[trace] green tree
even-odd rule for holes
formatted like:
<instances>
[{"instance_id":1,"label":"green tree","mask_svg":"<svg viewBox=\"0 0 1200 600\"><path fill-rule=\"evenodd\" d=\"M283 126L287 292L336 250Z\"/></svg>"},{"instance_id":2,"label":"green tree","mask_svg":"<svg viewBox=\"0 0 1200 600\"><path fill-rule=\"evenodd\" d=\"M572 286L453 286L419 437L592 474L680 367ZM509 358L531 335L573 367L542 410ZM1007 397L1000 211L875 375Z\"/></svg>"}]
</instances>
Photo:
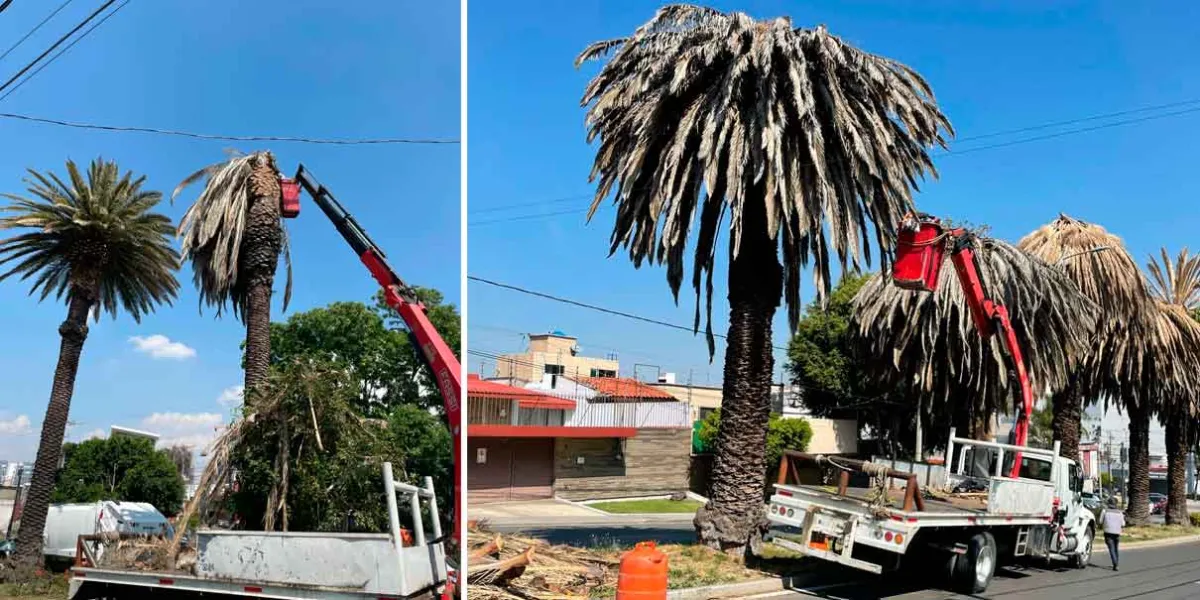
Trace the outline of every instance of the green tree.
<instances>
[{"instance_id":1,"label":"green tree","mask_svg":"<svg viewBox=\"0 0 1200 600\"><path fill-rule=\"evenodd\" d=\"M441 397L429 371L404 331L402 320L376 295L374 308L358 302L339 302L293 315L285 322L271 324L272 364L281 364L299 357L308 357L341 364L352 371L360 387L354 405L364 416L386 417L398 406L408 403L441 411ZM422 300L429 318L448 345L457 352L459 347L461 320L455 307L442 303L442 295L435 289L413 288Z\"/></svg>"},{"instance_id":2,"label":"green tree","mask_svg":"<svg viewBox=\"0 0 1200 600\"><path fill-rule=\"evenodd\" d=\"M811 441L812 431L810 423L803 418L785 418L779 415L770 415L766 445L766 467L763 474L768 473L778 465L784 450L805 451ZM710 452L714 451L719 438L718 434L721 424L721 409L718 408L709 414L701 423L698 435L705 448Z\"/></svg>"},{"instance_id":3,"label":"green tree","mask_svg":"<svg viewBox=\"0 0 1200 600\"><path fill-rule=\"evenodd\" d=\"M150 503L165 515L172 516L179 512L184 498L185 484L167 450L156 450L151 440L122 436L106 439L94 439L64 446L64 466L59 472L53 496L54 503L76 503L106 500Z\"/></svg>"},{"instance_id":4,"label":"green tree","mask_svg":"<svg viewBox=\"0 0 1200 600\"><path fill-rule=\"evenodd\" d=\"M205 167L185 178L172 194L173 198L189 185L204 179L204 189L182 217L179 227L183 258L191 262L194 283L199 291L202 303L217 307L218 317L227 305L231 305L234 316L246 324L245 378L244 385L246 402L253 403L255 386L267 378L271 355L271 303L275 273L282 253L287 263L287 277L283 299L284 311L290 299L292 280L289 248L280 212L281 193L274 156L266 151L245 155L236 155L225 161Z\"/></svg>"},{"instance_id":5,"label":"green tree","mask_svg":"<svg viewBox=\"0 0 1200 600\"><path fill-rule=\"evenodd\" d=\"M51 295L68 306L68 315L58 329L61 344L27 500L22 513L22 524L15 553L17 561L30 565L43 561L42 536L61 452L82 349L88 335L88 319L104 311L115 317L122 310L137 321L163 303L170 304L180 288L175 276L180 257L170 245L171 223L166 216L152 211L162 199L159 192L142 189L146 177L135 177L130 171L122 175L115 161L93 160L85 176L72 160L66 162L67 183L54 174L29 171L28 191L32 198L4 194L11 203L3 210L8 214L0 219L0 231L21 230L25 232L0 240L0 267L7 266L0 281L15 275L32 280L31 291L44 300Z\"/></svg>"},{"instance_id":6,"label":"green tree","mask_svg":"<svg viewBox=\"0 0 1200 600\"><path fill-rule=\"evenodd\" d=\"M415 405L398 405L383 419L362 418L355 407L360 385L353 372L342 364L308 358L300 358L273 366L257 407L246 409L255 419L243 419L238 427L233 463L238 473L239 489L231 498L236 511L246 525L275 529L307 531L384 531L388 527L381 464L391 461L396 477L421 486L423 476L433 476L441 508L450 507L451 492L450 435L441 420Z\"/></svg>"},{"instance_id":7,"label":"green tree","mask_svg":"<svg viewBox=\"0 0 1200 600\"><path fill-rule=\"evenodd\" d=\"M930 87L914 70L896 61L858 49L820 27L799 29L787 17L758 21L747 15L694 6L668 5L628 37L594 42L575 61L608 60L583 93L589 141L598 140L591 176L598 185L588 218L612 192L617 203L609 253L626 248L635 267L647 261L666 263L668 284L676 296L684 280L687 256L694 256L692 284L697 297L696 325L699 329L701 294L706 298L706 335L711 355L716 349L711 327L714 267L720 228L728 212L728 283L729 321L722 391L726 422L719 435L710 502L696 514L696 530L702 544L731 551L756 546L767 526L762 504L766 440L773 369L772 322L782 296L788 307L788 321L794 330L800 315L800 279L810 263L820 301L829 293L831 256L846 270L870 256L870 224L882 253L891 247L900 217L912 209L911 192L917 179L934 170L927 148L944 144L951 125L937 106Z\"/></svg>"},{"instance_id":8,"label":"green tree","mask_svg":"<svg viewBox=\"0 0 1200 600\"><path fill-rule=\"evenodd\" d=\"M1042 406L1036 407L1032 414L1028 435L1029 445L1048 449L1051 448L1056 437L1054 425L1054 418L1055 414L1052 403Z\"/></svg>"}]
</instances>

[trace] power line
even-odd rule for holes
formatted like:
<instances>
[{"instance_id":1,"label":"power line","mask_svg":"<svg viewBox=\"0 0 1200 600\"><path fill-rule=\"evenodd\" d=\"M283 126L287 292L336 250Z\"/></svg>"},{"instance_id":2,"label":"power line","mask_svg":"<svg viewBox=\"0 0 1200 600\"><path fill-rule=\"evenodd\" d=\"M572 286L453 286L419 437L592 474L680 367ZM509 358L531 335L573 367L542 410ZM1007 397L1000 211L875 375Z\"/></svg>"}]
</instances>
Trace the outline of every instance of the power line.
<instances>
[{"instance_id":1,"label":"power line","mask_svg":"<svg viewBox=\"0 0 1200 600\"><path fill-rule=\"evenodd\" d=\"M555 204L583 199L592 198L594 194L589 193L587 194L579 194L572 196L563 197L542 201L509 204L495 207L484 208L471 211L474 215L507 210L517 208Z\"/></svg>"},{"instance_id":2,"label":"power line","mask_svg":"<svg viewBox=\"0 0 1200 600\"><path fill-rule=\"evenodd\" d=\"M4 0L2 4L0 4L0 13L1 13L8 9L11 4L12 4L13 0Z\"/></svg>"},{"instance_id":3,"label":"power line","mask_svg":"<svg viewBox=\"0 0 1200 600\"><path fill-rule=\"evenodd\" d=\"M2 101L10 95L15 92L44 69L72 48L80 41L85 38L101 25L127 5L130 0L126 0L86 30L48 60L41 64L26 77L2 95L0 95L0 101Z\"/></svg>"},{"instance_id":4,"label":"power line","mask_svg":"<svg viewBox=\"0 0 1200 600\"><path fill-rule=\"evenodd\" d=\"M73 1L74 0L66 0L37 25L11 46L2 54L0 54L0 62L26 40L40 29L41 27Z\"/></svg>"},{"instance_id":5,"label":"power line","mask_svg":"<svg viewBox=\"0 0 1200 600\"><path fill-rule=\"evenodd\" d=\"M697 331L693 328L617 310L607 308L528 289L471 275L467 275L467 279L500 288L518 292L537 297L621 317L688 332L694 335ZM724 334L712 333L715 338L728 339ZM789 348L772 345L775 350L787 351Z\"/></svg>"},{"instance_id":6,"label":"power line","mask_svg":"<svg viewBox=\"0 0 1200 600\"><path fill-rule=\"evenodd\" d=\"M468 221L469 226L477 226L493 224L504 223L542 218L564 215L569 214L586 215L587 210L571 209L573 210L566 210L546 213L542 213L503 218L493 219L481 221Z\"/></svg>"},{"instance_id":7,"label":"power line","mask_svg":"<svg viewBox=\"0 0 1200 600\"><path fill-rule=\"evenodd\" d=\"M115 2L117 0L107 0L102 6L92 13L83 21L78 24L69 32L57 40L53 45L24 67L15 75L2 85L0 85L0 91L3 91L28 71L70 37L76 33Z\"/></svg>"},{"instance_id":8,"label":"power line","mask_svg":"<svg viewBox=\"0 0 1200 600\"><path fill-rule=\"evenodd\" d=\"M959 150L953 150L931 153L932 158L955 156L1025 144L1072 135L1190 114L1200 112L1200 105L1189 108L1170 112L1127 119L1096 125L980 146ZM959 139L958 142L970 141L1079 123L1167 108L1200 104L1200 99L1196 99L1150 106L1019 128ZM494 224L538 218L546 218L570 214L586 214L586 210L552 212L476 222L469 222L470 226ZM533 206L561 202L562 198L550 201L523 203L489 209L495 211L518 207Z\"/></svg>"},{"instance_id":9,"label":"power line","mask_svg":"<svg viewBox=\"0 0 1200 600\"><path fill-rule=\"evenodd\" d=\"M396 144L459 144L459 140L453 139L382 138L340 139L287 136L243 136L199 133L143 127L115 126L73 122L11 113L0 113L0 118L6 118L73 128L107 131L145 133L211 140L290 142L333 145L373 145Z\"/></svg>"}]
</instances>

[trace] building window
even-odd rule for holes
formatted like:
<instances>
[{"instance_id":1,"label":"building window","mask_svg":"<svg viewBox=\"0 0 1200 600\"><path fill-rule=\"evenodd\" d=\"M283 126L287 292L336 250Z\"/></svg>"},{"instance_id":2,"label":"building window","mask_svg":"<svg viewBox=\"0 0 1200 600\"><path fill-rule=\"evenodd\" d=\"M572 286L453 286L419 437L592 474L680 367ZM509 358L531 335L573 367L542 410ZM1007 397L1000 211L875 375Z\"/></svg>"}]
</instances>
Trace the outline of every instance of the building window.
<instances>
[{"instance_id":1,"label":"building window","mask_svg":"<svg viewBox=\"0 0 1200 600\"><path fill-rule=\"evenodd\" d=\"M615 378L617 375L615 370L611 370L592 368L590 372L590 377L601 378Z\"/></svg>"},{"instance_id":2,"label":"building window","mask_svg":"<svg viewBox=\"0 0 1200 600\"><path fill-rule=\"evenodd\" d=\"M561 375L565 373L565 368L563 365L551 364L544 364L544 373L552 375Z\"/></svg>"}]
</instances>

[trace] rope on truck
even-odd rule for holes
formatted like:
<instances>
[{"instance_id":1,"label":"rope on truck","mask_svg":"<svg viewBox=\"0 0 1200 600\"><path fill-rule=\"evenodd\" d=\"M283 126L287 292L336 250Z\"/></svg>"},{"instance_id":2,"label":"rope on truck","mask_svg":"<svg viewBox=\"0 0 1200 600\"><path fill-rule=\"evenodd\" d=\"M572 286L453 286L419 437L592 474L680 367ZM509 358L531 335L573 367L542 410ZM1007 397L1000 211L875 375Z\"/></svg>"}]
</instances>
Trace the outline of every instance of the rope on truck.
<instances>
[{"instance_id":1,"label":"rope on truck","mask_svg":"<svg viewBox=\"0 0 1200 600\"><path fill-rule=\"evenodd\" d=\"M888 473L891 469L888 465L870 462L864 462L860 470L871 478L871 490L867 498L868 507L876 518L886 518L890 515L887 509L890 505L888 494L888 484L889 480ZM831 457L816 453L814 460L818 466L826 463L849 473L855 471L839 463Z\"/></svg>"}]
</instances>

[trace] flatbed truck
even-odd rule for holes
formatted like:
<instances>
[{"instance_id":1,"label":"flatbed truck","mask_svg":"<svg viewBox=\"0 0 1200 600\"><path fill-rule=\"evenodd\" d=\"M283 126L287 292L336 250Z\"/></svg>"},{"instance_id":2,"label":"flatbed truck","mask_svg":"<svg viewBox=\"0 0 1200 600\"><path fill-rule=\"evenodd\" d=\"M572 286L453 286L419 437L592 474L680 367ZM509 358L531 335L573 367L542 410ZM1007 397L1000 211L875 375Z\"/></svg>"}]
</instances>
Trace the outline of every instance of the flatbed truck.
<instances>
[{"instance_id":1,"label":"flatbed truck","mask_svg":"<svg viewBox=\"0 0 1200 600\"><path fill-rule=\"evenodd\" d=\"M1060 456L1058 443L1050 450L956 437L951 430L945 467L921 464L922 472L942 475L934 486L921 487L917 473L890 469L887 464L785 451L768 508L772 542L804 555L877 574L907 570L936 568L962 592L976 594L987 590L999 561L1024 558L1064 558L1080 569L1089 564L1096 527L1094 514L1083 504L1083 474L1075 461ZM839 472L837 488L799 483L805 468L832 468ZM863 489L850 486L852 476L870 476L876 481Z\"/></svg>"}]
</instances>

